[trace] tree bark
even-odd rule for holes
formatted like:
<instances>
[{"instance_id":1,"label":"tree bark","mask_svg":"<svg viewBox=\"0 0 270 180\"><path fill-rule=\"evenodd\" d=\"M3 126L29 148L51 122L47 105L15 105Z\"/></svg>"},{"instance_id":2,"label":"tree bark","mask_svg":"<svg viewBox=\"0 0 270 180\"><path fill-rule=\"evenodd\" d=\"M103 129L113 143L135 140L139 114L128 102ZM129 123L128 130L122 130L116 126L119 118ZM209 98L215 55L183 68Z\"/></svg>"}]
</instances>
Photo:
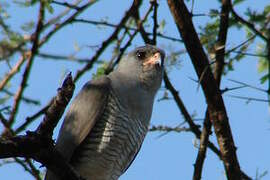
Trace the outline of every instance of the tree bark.
<instances>
[{"instance_id":1,"label":"tree bark","mask_svg":"<svg viewBox=\"0 0 270 180\"><path fill-rule=\"evenodd\" d=\"M225 107L220 91L212 73L209 66L208 59L204 51L192 22L191 15L188 10L183 0L167 0L169 7L181 36L184 41L185 46L188 52L195 69L198 77L201 81L200 82L208 104L209 116L212 121L217 138L221 153L222 158L225 168L226 174L229 180L241 179L241 175L240 166L237 158L236 151L236 147L235 147Z\"/></svg>"}]
</instances>

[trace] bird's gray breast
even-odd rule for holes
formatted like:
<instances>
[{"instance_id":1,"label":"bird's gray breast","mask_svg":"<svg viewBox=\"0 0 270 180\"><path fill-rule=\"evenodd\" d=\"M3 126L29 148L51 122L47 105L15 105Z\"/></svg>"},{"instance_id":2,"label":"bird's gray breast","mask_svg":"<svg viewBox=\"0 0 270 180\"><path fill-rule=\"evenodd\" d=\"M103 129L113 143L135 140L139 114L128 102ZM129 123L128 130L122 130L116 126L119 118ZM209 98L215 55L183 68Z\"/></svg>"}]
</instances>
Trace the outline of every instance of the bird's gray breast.
<instances>
[{"instance_id":1,"label":"bird's gray breast","mask_svg":"<svg viewBox=\"0 0 270 180\"><path fill-rule=\"evenodd\" d=\"M85 139L75 151L71 159L71 162L75 168L79 171L82 176L88 179L103 180L113 180L118 178L126 169L137 153L147 132L148 125L144 123L146 120L142 119L132 118L127 112L126 107L122 105L122 104L114 93L110 92L105 109L101 117L97 121L94 127Z\"/></svg>"}]
</instances>

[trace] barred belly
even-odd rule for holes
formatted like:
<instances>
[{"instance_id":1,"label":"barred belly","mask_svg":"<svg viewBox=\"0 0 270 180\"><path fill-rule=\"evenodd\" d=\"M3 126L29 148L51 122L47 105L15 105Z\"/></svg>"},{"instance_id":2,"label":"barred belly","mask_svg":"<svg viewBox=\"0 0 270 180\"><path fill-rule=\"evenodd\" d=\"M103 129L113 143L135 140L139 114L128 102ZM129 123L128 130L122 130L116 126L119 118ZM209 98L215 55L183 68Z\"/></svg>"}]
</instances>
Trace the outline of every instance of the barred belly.
<instances>
[{"instance_id":1,"label":"barred belly","mask_svg":"<svg viewBox=\"0 0 270 180\"><path fill-rule=\"evenodd\" d=\"M142 122L147 122L142 119L131 119L120 102L114 94L110 94L108 98L108 102L102 115L86 138L75 151L71 159L71 163L80 174L87 179L96 180L117 180L121 174L123 174L136 155L139 150L147 131L148 125Z\"/></svg>"}]
</instances>

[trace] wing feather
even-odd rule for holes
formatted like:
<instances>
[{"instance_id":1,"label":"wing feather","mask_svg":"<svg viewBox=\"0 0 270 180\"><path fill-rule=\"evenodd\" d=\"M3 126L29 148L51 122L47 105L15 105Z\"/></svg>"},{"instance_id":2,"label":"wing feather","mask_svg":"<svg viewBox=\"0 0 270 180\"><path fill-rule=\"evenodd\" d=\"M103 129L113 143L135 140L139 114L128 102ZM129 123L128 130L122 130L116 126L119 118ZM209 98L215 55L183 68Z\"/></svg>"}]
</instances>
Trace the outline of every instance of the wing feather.
<instances>
[{"instance_id":1,"label":"wing feather","mask_svg":"<svg viewBox=\"0 0 270 180\"><path fill-rule=\"evenodd\" d=\"M107 76L103 76L95 80L90 81L84 85L84 86L72 102L60 130L56 144L57 149L63 156L68 161L70 161L74 151L80 144L88 134L102 114L104 110L106 105L109 92L111 89L111 85L110 80ZM47 175L52 173L47 173L46 180L50 180L55 179L55 175Z\"/></svg>"},{"instance_id":2,"label":"wing feather","mask_svg":"<svg viewBox=\"0 0 270 180\"><path fill-rule=\"evenodd\" d=\"M63 155L69 161L76 147L81 143L91 130L94 125L101 115L105 107L108 95L110 88L110 79L105 76L103 76L96 80L90 81L84 85L84 86L72 103L61 128L57 140L56 147Z\"/></svg>"}]
</instances>

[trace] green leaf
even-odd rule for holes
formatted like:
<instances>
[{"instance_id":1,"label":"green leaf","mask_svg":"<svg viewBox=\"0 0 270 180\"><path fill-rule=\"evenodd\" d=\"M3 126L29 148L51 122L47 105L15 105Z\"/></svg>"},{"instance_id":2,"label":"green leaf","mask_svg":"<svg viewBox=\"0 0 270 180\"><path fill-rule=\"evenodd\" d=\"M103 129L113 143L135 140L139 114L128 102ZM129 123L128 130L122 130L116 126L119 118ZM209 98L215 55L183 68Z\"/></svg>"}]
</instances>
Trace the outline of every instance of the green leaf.
<instances>
[{"instance_id":1,"label":"green leaf","mask_svg":"<svg viewBox=\"0 0 270 180\"><path fill-rule=\"evenodd\" d=\"M214 21L212 22L207 23L204 27L199 27L201 31L200 34L200 40L203 45L205 45L205 46L208 51L208 53L212 53L216 43L216 39L218 32L219 26L219 22L218 18L214 18Z\"/></svg>"},{"instance_id":2,"label":"green leaf","mask_svg":"<svg viewBox=\"0 0 270 180\"><path fill-rule=\"evenodd\" d=\"M266 5L268 6L265 6L264 10L264 14L266 14L266 16L269 12L270 14L270 5Z\"/></svg>"},{"instance_id":3,"label":"green leaf","mask_svg":"<svg viewBox=\"0 0 270 180\"><path fill-rule=\"evenodd\" d=\"M269 76L270 74L267 74L263 76L260 78L260 83L262 84L266 82L269 78Z\"/></svg>"},{"instance_id":4,"label":"green leaf","mask_svg":"<svg viewBox=\"0 0 270 180\"><path fill-rule=\"evenodd\" d=\"M259 60L258 64L258 68L257 68L259 73L266 72L264 71L268 70L268 61L264 58L263 58Z\"/></svg>"},{"instance_id":5,"label":"green leaf","mask_svg":"<svg viewBox=\"0 0 270 180\"><path fill-rule=\"evenodd\" d=\"M216 9L210 9L210 13L209 11L210 17L215 17L219 16L219 11Z\"/></svg>"},{"instance_id":6,"label":"green leaf","mask_svg":"<svg viewBox=\"0 0 270 180\"><path fill-rule=\"evenodd\" d=\"M163 34L164 30L166 23L165 19L163 19L159 24L159 30L161 34L162 32Z\"/></svg>"},{"instance_id":7,"label":"green leaf","mask_svg":"<svg viewBox=\"0 0 270 180\"><path fill-rule=\"evenodd\" d=\"M21 29L27 32L28 32L32 31L35 25L34 21L29 21L31 22L24 23L21 27Z\"/></svg>"},{"instance_id":8,"label":"green leaf","mask_svg":"<svg viewBox=\"0 0 270 180\"><path fill-rule=\"evenodd\" d=\"M237 5L245 1L246 0L234 0L233 2L233 6Z\"/></svg>"},{"instance_id":9,"label":"green leaf","mask_svg":"<svg viewBox=\"0 0 270 180\"><path fill-rule=\"evenodd\" d=\"M4 104L9 100L10 96L6 95L5 97L0 98L0 104Z\"/></svg>"},{"instance_id":10,"label":"green leaf","mask_svg":"<svg viewBox=\"0 0 270 180\"><path fill-rule=\"evenodd\" d=\"M45 2L45 6L48 11L48 12L52 14L54 11L53 7L51 6L50 1L46 1L48 2Z\"/></svg>"},{"instance_id":11,"label":"green leaf","mask_svg":"<svg viewBox=\"0 0 270 180\"><path fill-rule=\"evenodd\" d=\"M258 63L257 69L259 73L260 73L264 72L268 70L268 60L264 57L260 57ZM265 45L266 44L262 44L260 42L257 46L256 54L265 54L267 53L267 49Z\"/></svg>"},{"instance_id":12,"label":"green leaf","mask_svg":"<svg viewBox=\"0 0 270 180\"><path fill-rule=\"evenodd\" d=\"M93 79L95 79L105 74L105 72L108 66L108 64L109 63L105 62L101 64L98 68L96 72L96 73L93 74Z\"/></svg>"}]
</instances>

